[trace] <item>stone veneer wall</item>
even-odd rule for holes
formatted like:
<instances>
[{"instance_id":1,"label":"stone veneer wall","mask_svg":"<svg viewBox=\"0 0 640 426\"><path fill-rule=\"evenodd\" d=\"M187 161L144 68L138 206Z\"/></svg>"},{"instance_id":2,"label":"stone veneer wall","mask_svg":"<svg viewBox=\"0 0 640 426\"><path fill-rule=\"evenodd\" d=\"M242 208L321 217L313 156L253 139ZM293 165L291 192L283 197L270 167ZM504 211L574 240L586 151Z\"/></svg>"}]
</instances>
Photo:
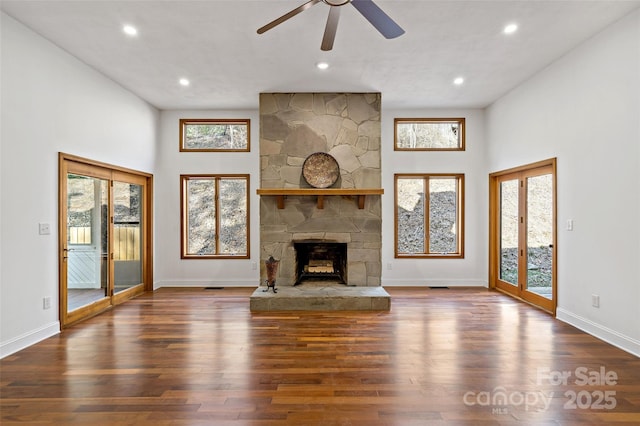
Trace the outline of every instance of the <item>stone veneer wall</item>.
<instances>
[{"instance_id":1,"label":"stone veneer wall","mask_svg":"<svg viewBox=\"0 0 640 426\"><path fill-rule=\"evenodd\" d=\"M310 188L302 176L303 161L314 152L327 152L336 159L340 167L340 177L333 188L381 188L380 121L381 94L377 93L262 93L260 97L260 154L261 188ZM347 243L347 284L355 286L381 286L381 196L368 195L363 209L358 209L356 199L338 196L324 197L324 209L318 209L314 196L287 196L284 209L277 209L276 197L262 195L260 203L260 238L261 276L264 284L266 273L264 262L271 256L280 261L276 280L277 285L292 286L295 279L295 254L293 242L303 240L322 240Z\"/></svg>"}]
</instances>

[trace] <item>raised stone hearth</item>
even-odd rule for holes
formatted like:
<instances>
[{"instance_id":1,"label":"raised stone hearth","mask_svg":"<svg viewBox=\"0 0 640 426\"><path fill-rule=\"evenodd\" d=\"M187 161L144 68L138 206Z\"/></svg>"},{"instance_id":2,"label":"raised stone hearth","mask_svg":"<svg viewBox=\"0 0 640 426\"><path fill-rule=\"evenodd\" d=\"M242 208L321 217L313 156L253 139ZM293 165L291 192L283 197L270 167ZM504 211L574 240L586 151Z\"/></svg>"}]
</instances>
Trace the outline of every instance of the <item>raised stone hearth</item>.
<instances>
[{"instance_id":1,"label":"raised stone hearth","mask_svg":"<svg viewBox=\"0 0 640 426\"><path fill-rule=\"evenodd\" d=\"M320 282L310 282L296 286L288 286L278 287L276 294L271 290L265 292L265 287L257 288L250 298L250 310L255 312L264 311L296 311L300 310L307 311L311 310L326 311L390 311L390 295L381 287L356 287Z\"/></svg>"}]
</instances>

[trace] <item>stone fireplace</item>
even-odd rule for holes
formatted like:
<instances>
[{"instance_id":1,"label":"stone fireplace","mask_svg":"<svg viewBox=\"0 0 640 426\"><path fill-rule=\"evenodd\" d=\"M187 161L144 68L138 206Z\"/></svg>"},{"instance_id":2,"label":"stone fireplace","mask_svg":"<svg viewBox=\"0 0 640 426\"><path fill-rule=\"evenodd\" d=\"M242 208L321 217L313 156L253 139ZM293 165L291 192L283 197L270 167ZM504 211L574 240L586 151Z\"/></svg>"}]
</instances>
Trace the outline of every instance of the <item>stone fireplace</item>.
<instances>
[{"instance_id":1,"label":"stone fireplace","mask_svg":"<svg viewBox=\"0 0 640 426\"><path fill-rule=\"evenodd\" d=\"M262 93L260 97L260 230L261 278L266 276L264 262L271 256L280 261L277 279L278 286L295 286L308 278L310 269L317 279L323 273L331 274L331 279L349 286L381 286L381 200L380 111L381 97L379 93ZM332 187L324 191L311 187L302 176L302 167L306 157L317 152L326 152L337 160L340 170L340 176ZM308 258L300 264L300 253ZM304 246L311 243L317 247L311 249Z\"/></svg>"}]
</instances>

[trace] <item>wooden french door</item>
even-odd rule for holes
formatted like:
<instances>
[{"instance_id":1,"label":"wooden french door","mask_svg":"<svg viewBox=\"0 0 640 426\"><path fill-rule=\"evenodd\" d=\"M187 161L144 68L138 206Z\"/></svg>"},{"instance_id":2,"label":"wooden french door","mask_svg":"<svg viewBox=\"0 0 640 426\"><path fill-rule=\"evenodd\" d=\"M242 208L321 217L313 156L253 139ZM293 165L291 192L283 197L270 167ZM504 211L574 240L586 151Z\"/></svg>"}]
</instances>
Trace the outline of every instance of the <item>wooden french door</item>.
<instances>
[{"instance_id":1,"label":"wooden french door","mask_svg":"<svg viewBox=\"0 0 640 426\"><path fill-rule=\"evenodd\" d=\"M143 292L151 288L150 213L151 175L130 171L60 153L59 166L59 245L60 319L63 327L94 315Z\"/></svg>"},{"instance_id":2,"label":"wooden french door","mask_svg":"<svg viewBox=\"0 0 640 426\"><path fill-rule=\"evenodd\" d=\"M526 301L554 314L556 309L556 175L556 164L555 159L545 161L492 174L490 178L490 273L489 280L491 288L497 289Z\"/></svg>"}]
</instances>

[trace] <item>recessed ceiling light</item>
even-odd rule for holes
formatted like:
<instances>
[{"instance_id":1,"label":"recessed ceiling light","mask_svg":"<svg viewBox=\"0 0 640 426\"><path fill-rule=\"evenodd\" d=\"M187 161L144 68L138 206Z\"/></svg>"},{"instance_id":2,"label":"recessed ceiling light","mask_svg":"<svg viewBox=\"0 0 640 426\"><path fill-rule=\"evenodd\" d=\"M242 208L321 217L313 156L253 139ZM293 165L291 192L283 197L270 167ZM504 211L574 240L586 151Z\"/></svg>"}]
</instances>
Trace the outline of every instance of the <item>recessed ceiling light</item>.
<instances>
[{"instance_id":1,"label":"recessed ceiling light","mask_svg":"<svg viewBox=\"0 0 640 426\"><path fill-rule=\"evenodd\" d=\"M516 32L518 28L518 25L514 23L510 24L509 24L503 29L503 33L506 34L512 34Z\"/></svg>"},{"instance_id":2,"label":"recessed ceiling light","mask_svg":"<svg viewBox=\"0 0 640 426\"><path fill-rule=\"evenodd\" d=\"M137 29L134 27L130 25L125 25L123 28L123 32L128 35L133 36L137 35Z\"/></svg>"},{"instance_id":3,"label":"recessed ceiling light","mask_svg":"<svg viewBox=\"0 0 640 426\"><path fill-rule=\"evenodd\" d=\"M179 81L179 84L183 86L188 86L190 85L190 81L189 80L185 78L181 78Z\"/></svg>"},{"instance_id":4,"label":"recessed ceiling light","mask_svg":"<svg viewBox=\"0 0 640 426\"><path fill-rule=\"evenodd\" d=\"M316 66L318 69L325 70L329 67L329 64L325 62L320 62L316 64Z\"/></svg>"},{"instance_id":5,"label":"recessed ceiling light","mask_svg":"<svg viewBox=\"0 0 640 426\"><path fill-rule=\"evenodd\" d=\"M462 85L464 82L464 78L462 77L458 77L454 79L453 83L456 85Z\"/></svg>"}]
</instances>

